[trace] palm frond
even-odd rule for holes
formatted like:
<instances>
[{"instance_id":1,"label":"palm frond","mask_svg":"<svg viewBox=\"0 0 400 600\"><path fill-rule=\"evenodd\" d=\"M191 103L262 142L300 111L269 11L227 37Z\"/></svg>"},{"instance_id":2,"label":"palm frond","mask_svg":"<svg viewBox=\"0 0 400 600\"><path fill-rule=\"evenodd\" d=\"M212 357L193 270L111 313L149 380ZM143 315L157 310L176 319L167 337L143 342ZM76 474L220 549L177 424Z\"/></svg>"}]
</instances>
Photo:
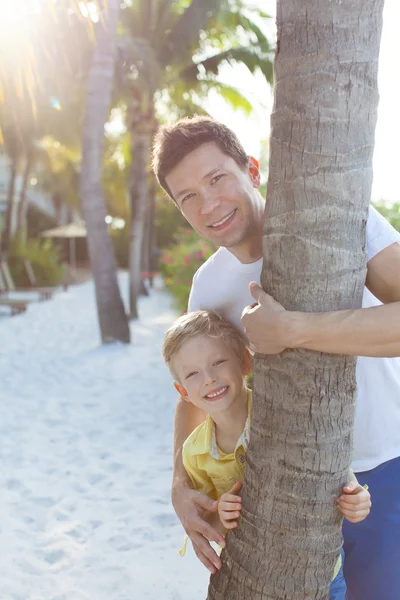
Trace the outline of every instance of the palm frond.
<instances>
[{"instance_id":1,"label":"palm frond","mask_svg":"<svg viewBox=\"0 0 400 600\"><path fill-rule=\"evenodd\" d=\"M194 63L179 73L183 79L189 83L193 82L203 74L211 73L217 75L222 64L227 63L231 64L238 63L244 64L253 75L258 69L262 72L267 81L272 85L273 81L273 54L268 42L266 45L255 45L233 48L219 53Z\"/></svg>"},{"instance_id":2,"label":"palm frond","mask_svg":"<svg viewBox=\"0 0 400 600\"><path fill-rule=\"evenodd\" d=\"M192 1L172 28L171 32L162 48L162 53L159 57L163 65L167 65L172 61L185 54L198 41L200 33L204 29L219 7L219 0L192 0Z\"/></svg>"}]
</instances>

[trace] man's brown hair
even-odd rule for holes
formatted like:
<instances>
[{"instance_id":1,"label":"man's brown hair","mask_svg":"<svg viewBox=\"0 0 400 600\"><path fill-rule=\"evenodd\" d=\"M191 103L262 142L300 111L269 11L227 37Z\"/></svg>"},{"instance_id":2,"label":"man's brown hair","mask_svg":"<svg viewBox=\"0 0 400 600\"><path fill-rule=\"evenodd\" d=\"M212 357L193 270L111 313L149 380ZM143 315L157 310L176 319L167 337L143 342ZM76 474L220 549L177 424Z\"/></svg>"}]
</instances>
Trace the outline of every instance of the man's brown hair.
<instances>
[{"instance_id":1,"label":"man's brown hair","mask_svg":"<svg viewBox=\"0 0 400 600\"><path fill-rule=\"evenodd\" d=\"M209 117L203 116L196 116L191 118L185 118L172 125L161 126L158 130L154 141L152 157L153 169L159 183L173 200L172 194L166 182L166 176L185 156L203 144L214 142L224 154L233 158L240 168L245 169L248 164L248 156L239 140L233 131L225 125Z\"/></svg>"}]
</instances>

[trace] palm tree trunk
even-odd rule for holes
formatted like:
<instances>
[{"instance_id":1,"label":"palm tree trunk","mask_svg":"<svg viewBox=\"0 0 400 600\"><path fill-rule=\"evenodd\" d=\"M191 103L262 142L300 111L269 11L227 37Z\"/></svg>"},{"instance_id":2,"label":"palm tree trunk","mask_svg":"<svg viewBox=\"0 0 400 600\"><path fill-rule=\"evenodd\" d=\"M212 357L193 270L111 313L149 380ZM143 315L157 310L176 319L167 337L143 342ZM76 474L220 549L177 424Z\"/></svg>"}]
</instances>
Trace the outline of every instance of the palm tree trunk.
<instances>
[{"instance_id":1,"label":"palm tree trunk","mask_svg":"<svg viewBox=\"0 0 400 600\"><path fill-rule=\"evenodd\" d=\"M26 221L27 209L27 190L30 176L33 164L34 152L33 148L30 148L27 153L25 163L22 185L20 193L18 209L17 228L17 235L21 236L26 243L27 231L27 225Z\"/></svg>"},{"instance_id":2,"label":"palm tree trunk","mask_svg":"<svg viewBox=\"0 0 400 600\"><path fill-rule=\"evenodd\" d=\"M82 166L80 180L80 196L88 233L88 249L95 285L97 307L102 341L107 342L118 340L129 343L130 339L129 325L118 286L115 257L105 222L106 208L101 182L104 139L104 125L107 120L114 78L116 46L116 38L119 4L118 0L107 0L104 18L98 28L98 36L89 77L83 139Z\"/></svg>"},{"instance_id":3,"label":"palm tree trunk","mask_svg":"<svg viewBox=\"0 0 400 600\"><path fill-rule=\"evenodd\" d=\"M263 287L288 309L311 312L360 307L365 279L365 227L372 183L372 158L378 98L377 72L383 0L347 0L340 3L317 0L281 1L277 11L278 42L275 66L275 98L272 121L270 166L264 238ZM296 350L274 357L256 356L252 424L245 480L241 523L234 535L229 534L221 572L211 579L208 600L324 600L328 598L330 582L341 545L341 519L335 507L335 499L348 476L352 439L355 383L355 358Z\"/></svg>"},{"instance_id":4,"label":"palm tree trunk","mask_svg":"<svg viewBox=\"0 0 400 600\"><path fill-rule=\"evenodd\" d=\"M8 251L13 232L15 205L15 187L18 170L18 161L16 158L11 160L10 173L10 178L7 193L7 208L4 229L2 233L1 244L1 254L6 256Z\"/></svg>"},{"instance_id":5,"label":"palm tree trunk","mask_svg":"<svg viewBox=\"0 0 400 600\"><path fill-rule=\"evenodd\" d=\"M137 299L140 293L142 283L141 272L143 239L146 216L146 209L148 198L147 173L147 168L151 139L151 131L153 130L144 123L136 128L132 140L132 159L129 177L129 187L131 219L129 259L130 283L129 287L130 315L132 319L138 318Z\"/></svg>"},{"instance_id":6,"label":"palm tree trunk","mask_svg":"<svg viewBox=\"0 0 400 600\"><path fill-rule=\"evenodd\" d=\"M146 205L145 223L142 244L142 256L141 260L142 282L142 293L148 296L148 292L144 284L144 279L147 278L150 284L152 280L151 274L152 264L151 266L152 246L152 233L153 211L153 198L154 188L153 177L151 183L148 187L148 195Z\"/></svg>"}]
</instances>

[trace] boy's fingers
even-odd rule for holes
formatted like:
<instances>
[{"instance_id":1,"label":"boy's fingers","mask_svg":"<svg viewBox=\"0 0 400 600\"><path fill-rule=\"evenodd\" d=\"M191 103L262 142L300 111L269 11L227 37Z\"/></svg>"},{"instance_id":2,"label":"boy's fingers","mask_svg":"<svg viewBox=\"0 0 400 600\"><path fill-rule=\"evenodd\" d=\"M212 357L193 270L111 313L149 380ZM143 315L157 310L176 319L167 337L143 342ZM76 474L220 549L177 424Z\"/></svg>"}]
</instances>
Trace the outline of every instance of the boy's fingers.
<instances>
[{"instance_id":1,"label":"boy's fingers","mask_svg":"<svg viewBox=\"0 0 400 600\"><path fill-rule=\"evenodd\" d=\"M242 482L238 481L237 481L228 493L234 495L238 493L242 486Z\"/></svg>"},{"instance_id":2,"label":"boy's fingers","mask_svg":"<svg viewBox=\"0 0 400 600\"><path fill-rule=\"evenodd\" d=\"M219 507L219 511L224 511L228 512L241 510L242 506L240 503L222 502L220 501Z\"/></svg>"},{"instance_id":3,"label":"boy's fingers","mask_svg":"<svg viewBox=\"0 0 400 600\"><path fill-rule=\"evenodd\" d=\"M228 512L224 511L222 517L223 519L228 520L236 519L240 517L240 512L237 511L233 512Z\"/></svg>"},{"instance_id":4,"label":"boy's fingers","mask_svg":"<svg viewBox=\"0 0 400 600\"><path fill-rule=\"evenodd\" d=\"M226 493L221 496L220 502L240 503L242 502L242 498L240 496L236 496L229 493Z\"/></svg>"},{"instance_id":5,"label":"boy's fingers","mask_svg":"<svg viewBox=\"0 0 400 600\"><path fill-rule=\"evenodd\" d=\"M237 527L238 526L237 521L228 521L230 522L226 522L224 525L226 529L232 529Z\"/></svg>"}]
</instances>

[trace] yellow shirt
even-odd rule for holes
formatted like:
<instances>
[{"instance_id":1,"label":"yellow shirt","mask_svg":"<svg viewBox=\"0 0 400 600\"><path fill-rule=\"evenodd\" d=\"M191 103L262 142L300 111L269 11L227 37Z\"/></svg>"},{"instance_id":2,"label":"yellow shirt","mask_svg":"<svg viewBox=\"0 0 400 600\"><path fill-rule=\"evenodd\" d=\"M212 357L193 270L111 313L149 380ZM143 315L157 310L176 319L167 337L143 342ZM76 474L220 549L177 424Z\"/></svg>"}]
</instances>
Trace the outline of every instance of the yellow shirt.
<instances>
[{"instance_id":1,"label":"yellow shirt","mask_svg":"<svg viewBox=\"0 0 400 600\"><path fill-rule=\"evenodd\" d=\"M182 452L183 464L195 489L204 493L215 500L219 499L223 493L228 492L237 481L244 481L245 456L248 445L250 425L250 417L247 418L244 430L237 443L233 453L225 454L218 447L216 441L215 424L209 414L205 421L194 430L184 443ZM248 391L248 405L250 414L251 400L251 391Z\"/></svg>"}]
</instances>

